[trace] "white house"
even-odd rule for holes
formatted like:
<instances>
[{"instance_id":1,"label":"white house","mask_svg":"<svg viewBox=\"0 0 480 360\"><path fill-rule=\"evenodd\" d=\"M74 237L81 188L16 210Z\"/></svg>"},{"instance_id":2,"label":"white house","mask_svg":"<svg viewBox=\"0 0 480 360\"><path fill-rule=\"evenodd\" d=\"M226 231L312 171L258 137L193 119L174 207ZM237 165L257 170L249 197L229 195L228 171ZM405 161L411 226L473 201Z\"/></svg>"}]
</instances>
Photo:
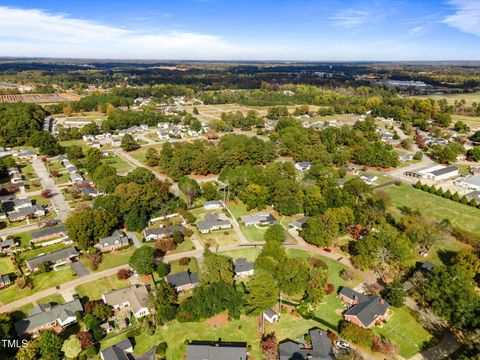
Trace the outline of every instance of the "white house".
<instances>
[{"instance_id":1,"label":"white house","mask_svg":"<svg viewBox=\"0 0 480 360\"><path fill-rule=\"evenodd\" d=\"M303 171L301 172L308 171L310 169L311 165L311 163L306 161L305 162L301 162L295 163L295 168L299 171Z\"/></svg>"},{"instance_id":2,"label":"white house","mask_svg":"<svg viewBox=\"0 0 480 360\"><path fill-rule=\"evenodd\" d=\"M271 324L272 324L278 321L279 319L279 314L272 309L269 309L263 312L263 318L268 322Z\"/></svg>"},{"instance_id":3,"label":"white house","mask_svg":"<svg viewBox=\"0 0 480 360\"><path fill-rule=\"evenodd\" d=\"M480 191L480 174L478 174L473 176L467 177L462 179L457 182L457 185L468 188L469 189L477 191Z\"/></svg>"},{"instance_id":4,"label":"white house","mask_svg":"<svg viewBox=\"0 0 480 360\"><path fill-rule=\"evenodd\" d=\"M225 207L222 201L218 200L210 200L212 201L207 201L203 204L203 208L206 210L219 210Z\"/></svg>"},{"instance_id":5,"label":"white house","mask_svg":"<svg viewBox=\"0 0 480 360\"><path fill-rule=\"evenodd\" d=\"M365 174L360 177L366 184L371 185L378 180L378 177L375 175Z\"/></svg>"}]
</instances>

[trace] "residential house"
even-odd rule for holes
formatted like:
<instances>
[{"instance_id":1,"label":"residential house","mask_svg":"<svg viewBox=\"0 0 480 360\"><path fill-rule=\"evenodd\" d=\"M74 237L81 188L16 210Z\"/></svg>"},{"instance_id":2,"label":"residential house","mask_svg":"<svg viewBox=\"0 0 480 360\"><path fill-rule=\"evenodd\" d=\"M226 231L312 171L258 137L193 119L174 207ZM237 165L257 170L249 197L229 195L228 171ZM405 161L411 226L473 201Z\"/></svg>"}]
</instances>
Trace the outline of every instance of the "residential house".
<instances>
[{"instance_id":1,"label":"residential house","mask_svg":"<svg viewBox=\"0 0 480 360\"><path fill-rule=\"evenodd\" d=\"M302 218L290 221L289 226L290 227L298 231L301 231L305 225L306 221L307 221L307 217L304 217Z\"/></svg>"},{"instance_id":2,"label":"residential house","mask_svg":"<svg viewBox=\"0 0 480 360\"><path fill-rule=\"evenodd\" d=\"M76 166L70 163L67 163L65 166L66 170L70 173L73 173L77 171L78 170Z\"/></svg>"},{"instance_id":3,"label":"residential house","mask_svg":"<svg viewBox=\"0 0 480 360\"><path fill-rule=\"evenodd\" d=\"M59 332L65 327L76 322L77 320L76 313L84 311L82 305L79 299L75 299L69 302L52 306L48 304L40 304L34 307L30 312L29 317L14 323L15 330L18 336L23 336L28 335L35 336L42 330L49 329L53 329Z\"/></svg>"},{"instance_id":4,"label":"residential house","mask_svg":"<svg viewBox=\"0 0 480 360\"><path fill-rule=\"evenodd\" d=\"M169 140L170 138L170 136L166 131L162 130L157 130L156 133L157 136L160 140L165 141Z\"/></svg>"},{"instance_id":5,"label":"residential house","mask_svg":"<svg viewBox=\"0 0 480 360\"><path fill-rule=\"evenodd\" d=\"M17 198L12 201L10 200L2 201L3 208L7 210L8 218L10 222L20 221L29 218L44 216L46 212L43 206L37 204L33 205L31 200L26 197L21 198Z\"/></svg>"},{"instance_id":6,"label":"residential house","mask_svg":"<svg viewBox=\"0 0 480 360\"><path fill-rule=\"evenodd\" d=\"M8 274L3 274L5 275L0 275L0 289L4 288L11 284L11 282L10 278Z\"/></svg>"},{"instance_id":7,"label":"residential house","mask_svg":"<svg viewBox=\"0 0 480 360\"><path fill-rule=\"evenodd\" d=\"M378 180L378 177L376 175L370 174L365 174L360 177L366 184L371 185Z\"/></svg>"},{"instance_id":8,"label":"residential house","mask_svg":"<svg viewBox=\"0 0 480 360\"><path fill-rule=\"evenodd\" d=\"M293 360L291 359L300 360L334 360L335 358L331 341L327 334L327 332L320 329L309 329L310 344L304 344L288 339L279 343L279 360Z\"/></svg>"},{"instance_id":9,"label":"residential house","mask_svg":"<svg viewBox=\"0 0 480 360\"><path fill-rule=\"evenodd\" d=\"M221 219L220 214L215 213L213 214L206 214L203 221L199 221L197 222L197 226L200 232L204 234L208 233L215 230L222 229L228 229L232 227L232 225L229 220L225 219Z\"/></svg>"},{"instance_id":10,"label":"residential house","mask_svg":"<svg viewBox=\"0 0 480 360\"><path fill-rule=\"evenodd\" d=\"M79 258L79 254L74 247L68 247L46 254L40 255L36 257L26 260L26 263L29 270L33 271L37 271L40 264L45 262L51 264L55 268L59 268L62 266L75 261Z\"/></svg>"},{"instance_id":11,"label":"residential house","mask_svg":"<svg viewBox=\"0 0 480 360\"><path fill-rule=\"evenodd\" d=\"M413 155L411 154L400 154L399 157L399 161L404 162L412 161L413 159Z\"/></svg>"},{"instance_id":12,"label":"residential house","mask_svg":"<svg viewBox=\"0 0 480 360\"><path fill-rule=\"evenodd\" d=\"M204 202L203 207L206 210L219 210L225 207L222 201L218 200L211 200L209 201Z\"/></svg>"},{"instance_id":13,"label":"residential house","mask_svg":"<svg viewBox=\"0 0 480 360\"><path fill-rule=\"evenodd\" d=\"M99 240L99 242L94 246L103 252L108 251L112 251L121 248L129 246L129 240L127 236L121 231L115 230L111 235L103 238Z\"/></svg>"},{"instance_id":14,"label":"residential house","mask_svg":"<svg viewBox=\"0 0 480 360\"><path fill-rule=\"evenodd\" d=\"M84 178L79 174L75 172L70 174L70 178L72 182L77 183L84 181Z\"/></svg>"},{"instance_id":15,"label":"residential house","mask_svg":"<svg viewBox=\"0 0 480 360\"><path fill-rule=\"evenodd\" d=\"M311 167L311 162L310 162L304 161L306 162L301 162L295 163L295 168L299 171L303 172L308 171Z\"/></svg>"},{"instance_id":16,"label":"residential house","mask_svg":"<svg viewBox=\"0 0 480 360\"><path fill-rule=\"evenodd\" d=\"M357 168L351 167L349 168L347 168L347 174L352 176L356 176L360 174L359 170Z\"/></svg>"},{"instance_id":17,"label":"residential house","mask_svg":"<svg viewBox=\"0 0 480 360\"><path fill-rule=\"evenodd\" d=\"M150 314L149 306L149 293L147 287L143 285L136 284L123 288L103 293L102 296L102 300L107 304L111 306L116 310L124 308L132 312L137 319Z\"/></svg>"},{"instance_id":18,"label":"residential house","mask_svg":"<svg viewBox=\"0 0 480 360\"><path fill-rule=\"evenodd\" d=\"M185 226L179 225L169 225L171 226L167 226L156 229L147 229L143 231L145 240L147 241L151 241L159 239L163 239L167 238L172 237L174 232L177 231L182 232L186 230Z\"/></svg>"},{"instance_id":19,"label":"residential house","mask_svg":"<svg viewBox=\"0 0 480 360\"><path fill-rule=\"evenodd\" d=\"M458 168L453 166L449 166L451 167L444 167L425 174L425 178L428 179L432 180L436 182L443 181L459 176Z\"/></svg>"},{"instance_id":20,"label":"residential house","mask_svg":"<svg viewBox=\"0 0 480 360\"><path fill-rule=\"evenodd\" d=\"M66 228L62 225L58 226L45 228L32 233L32 242L38 242L50 239L58 238L67 236L67 232Z\"/></svg>"},{"instance_id":21,"label":"residential house","mask_svg":"<svg viewBox=\"0 0 480 360\"><path fill-rule=\"evenodd\" d=\"M26 149L22 149L13 156L16 156L22 160L31 160L36 158L37 156L38 155Z\"/></svg>"},{"instance_id":22,"label":"residential house","mask_svg":"<svg viewBox=\"0 0 480 360\"><path fill-rule=\"evenodd\" d=\"M150 350L145 353L141 355L137 355L133 353L133 346L129 339L127 338L111 346L100 351L100 356L102 360L156 360L156 346L154 345Z\"/></svg>"},{"instance_id":23,"label":"residential house","mask_svg":"<svg viewBox=\"0 0 480 360\"><path fill-rule=\"evenodd\" d=\"M120 146L121 144L121 139L117 138L112 138L111 141L111 145L114 146Z\"/></svg>"},{"instance_id":24,"label":"residential house","mask_svg":"<svg viewBox=\"0 0 480 360\"><path fill-rule=\"evenodd\" d=\"M0 252L6 254L4 253L9 253L16 245L15 241L11 239L7 239L9 240L0 241Z\"/></svg>"},{"instance_id":25,"label":"residential house","mask_svg":"<svg viewBox=\"0 0 480 360\"><path fill-rule=\"evenodd\" d=\"M350 306L344 313L344 319L364 328L370 328L378 323L383 321L387 318L389 305L384 299L378 296L368 296L347 287L344 287L340 290L339 295L341 300Z\"/></svg>"},{"instance_id":26,"label":"residential house","mask_svg":"<svg viewBox=\"0 0 480 360\"><path fill-rule=\"evenodd\" d=\"M265 320L271 324L278 322L279 318L279 314L275 311L273 309L269 309L265 311L264 311L262 315L264 320Z\"/></svg>"},{"instance_id":27,"label":"residential house","mask_svg":"<svg viewBox=\"0 0 480 360\"><path fill-rule=\"evenodd\" d=\"M82 140L86 142L91 142L95 141L95 137L93 135L89 134L82 136Z\"/></svg>"},{"instance_id":28,"label":"residential house","mask_svg":"<svg viewBox=\"0 0 480 360\"><path fill-rule=\"evenodd\" d=\"M89 145L94 148L100 149L101 145L100 142L95 140L96 141L94 141Z\"/></svg>"},{"instance_id":29,"label":"residential house","mask_svg":"<svg viewBox=\"0 0 480 360\"><path fill-rule=\"evenodd\" d=\"M235 261L233 265L235 276L235 278L245 278L253 275L254 273L254 264L253 262L249 262L246 258L240 258L236 260Z\"/></svg>"},{"instance_id":30,"label":"residential house","mask_svg":"<svg viewBox=\"0 0 480 360\"><path fill-rule=\"evenodd\" d=\"M87 196L91 198L95 198L99 195L97 191L89 187L85 187L85 188L80 189L80 193L81 191L82 195Z\"/></svg>"},{"instance_id":31,"label":"residential house","mask_svg":"<svg viewBox=\"0 0 480 360\"><path fill-rule=\"evenodd\" d=\"M245 226L258 225L270 225L275 223L276 219L272 214L268 213L258 212L260 213L257 213L246 215L240 217L241 221L243 222Z\"/></svg>"},{"instance_id":32,"label":"residential house","mask_svg":"<svg viewBox=\"0 0 480 360\"><path fill-rule=\"evenodd\" d=\"M172 274L165 276L165 281L174 287L177 292L187 291L192 289L196 287L199 283L198 272L191 273L187 271L183 271L185 272L180 272Z\"/></svg>"},{"instance_id":33,"label":"residential house","mask_svg":"<svg viewBox=\"0 0 480 360\"><path fill-rule=\"evenodd\" d=\"M193 341L187 344L187 352L185 360L247 360L247 344L243 342L237 342L233 343L229 342L223 342L219 340L218 342L210 341Z\"/></svg>"}]
</instances>

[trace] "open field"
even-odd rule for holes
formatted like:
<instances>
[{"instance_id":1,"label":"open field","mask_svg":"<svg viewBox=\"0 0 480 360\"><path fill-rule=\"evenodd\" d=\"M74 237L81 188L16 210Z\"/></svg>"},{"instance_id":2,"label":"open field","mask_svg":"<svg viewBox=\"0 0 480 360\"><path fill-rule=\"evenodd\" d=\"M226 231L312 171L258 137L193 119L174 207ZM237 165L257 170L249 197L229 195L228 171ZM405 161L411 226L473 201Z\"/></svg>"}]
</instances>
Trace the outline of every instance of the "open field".
<instances>
[{"instance_id":1,"label":"open field","mask_svg":"<svg viewBox=\"0 0 480 360\"><path fill-rule=\"evenodd\" d=\"M4 95L0 95L0 103L14 103L18 102L27 103L53 103L73 101L78 101L81 97L77 95L72 94L60 93L56 94L55 93L51 94L24 94Z\"/></svg>"},{"instance_id":2,"label":"open field","mask_svg":"<svg viewBox=\"0 0 480 360\"><path fill-rule=\"evenodd\" d=\"M452 122L453 124L458 121L462 121L468 125L471 129L473 131L480 129L480 117L474 116L456 115L452 115Z\"/></svg>"},{"instance_id":3,"label":"open field","mask_svg":"<svg viewBox=\"0 0 480 360\"><path fill-rule=\"evenodd\" d=\"M400 350L399 352L402 357L409 358L422 350L422 345L427 343L432 339L432 335L426 331L420 323L418 323L411 309L405 307L400 308L391 308L392 314L386 323L374 328L373 331L379 335L384 336L392 340L399 346Z\"/></svg>"},{"instance_id":4,"label":"open field","mask_svg":"<svg viewBox=\"0 0 480 360\"><path fill-rule=\"evenodd\" d=\"M436 100L446 99L447 100L449 104L453 104L456 100L457 101L464 99L465 100L467 104L471 105L473 101L477 103L480 102L480 93L461 93L459 94L442 94L434 95L416 96L413 97L417 98L428 98Z\"/></svg>"},{"instance_id":5,"label":"open field","mask_svg":"<svg viewBox=\"0 0 480 360\"><path fill-rule=\"evenodd\" d=\"M480 213L480 209L461 204L414 188L410 185L403 185L399 186L388 186L380 190L390 195L395 209L392 209L394 213L399 214L401 208L408 207L418 210L421 214L430 219L439 222L447 218L453 225L461 227L476 234L480 234L480 223L479 219Z\"/></svg>"}]
</instances>

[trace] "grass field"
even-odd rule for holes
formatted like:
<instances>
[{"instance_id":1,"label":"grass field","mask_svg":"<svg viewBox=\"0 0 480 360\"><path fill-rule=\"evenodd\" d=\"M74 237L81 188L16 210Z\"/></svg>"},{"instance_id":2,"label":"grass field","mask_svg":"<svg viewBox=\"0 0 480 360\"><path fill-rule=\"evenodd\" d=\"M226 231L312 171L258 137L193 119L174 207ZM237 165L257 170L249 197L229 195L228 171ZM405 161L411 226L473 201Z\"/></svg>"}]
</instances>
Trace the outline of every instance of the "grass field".
<instances>
[{"instance_id":1,"label":"grass field","mask_svg":"<svg viewBox=\"0 0 480 360\"><path fill-rule=\"evenodd\" d=\"M234 320L216 328L212 327L204 321L183 323L173 321L161 327L157 327L156 332L151 336L144 334L135 337L135 344L134 352L138 354L142 354L147 351L153 346L166 341L168 345L166 356L167 360L174 360L183 359L185 355L186 349L185 340L217 340L220 338L224 341L242 341L246 342L252 347L250 351L251 355L250 360L261 360L262 358L259 347L258 328L258 321L256 317L251 317L243 316L238 320ZM103 349L116 343L125 338L128 334L123 334L101 342L101 348Z\"/></svg>"},{"instance_id":2,"label":"grass field","mask_svg":"<svg viewBox=\"0 0 480 360\"><path fill-rule=\"evenodd\" d=\"M53 305L56 304L62 304L66 302L61 294L54 294L40 299L36 302L39 304L45 304L49 303Z\"/></svg>"},{"instance_id":3,"label":"grass field","mask_svg":"<svg viewBox=\"0 0 480 360\"><path fill-rule=\"evenodd\" d=\"M111 275L113 276L106 277L84 284L77 286L74 290L82 297L87 297L92 300L100 299L103 292L109 291L113 289L121 288L130 285L130 280L121 280L115 275Z\"/></svg>"},{"instance_id":4,"label":"grass field","mask_svg":"<svg viewBox=\"0 0 480 360\"><path fill-rule=\"evenodd\" d=\"M474 116L454 115L452 115L452 122L454 123L458 121L462 121L466 123L472 130L479 129L480 127L480 117Z\"/></svg>"},{"instance_id":5,"label":"grass field","mask_svg":"<svg viewBox=\"0 0 480 360\"><path fill-rule=\"evenodd\" d=\"M4 257L0 258L0 274L7 274L11 273L15 271L15 267L9 257L5 256L7 257Z\"/></svg>"},{"instance_id":6,"label":"grass field","mask_svg":"<svg viewBox=\"0 0 480 360\"><path fill-rule=\"evenodd\" d=\"M382 335L392 340L399 346L400 350L399 352L402 357L409 358L422 350L422 345L429 342L432 338L432 335L426 331L416 319L411 309L404 307L400 308L391 308L392 313L386 324L382 324L381 327L376 327L372 330L379 335Z\"/></svg>"},{"instance_id":7,"label":"grass field","mask_svg":"<svg viewBox=\"0 0 480 360\"><path fill-rule=\"evenodd\" d=\"M32 290L27 288L21 289L16 286L18 285L12 285L7 288L0 291L0 301L5 304L30 295L37 292L59 285L72 280L76 279L76 275L72 269L68 268L63 270L57 271L51 271L47 273L37 274L32 276L34 286Z\"/></svg>"},{"instance_id":8,"label":"grass field","mask_svg":"<svg viewBox=\"0 0 480 360\"><path fill-rule=\"evenodd\" d=\"M135 249L132 245L128 248L124 249L113 252L105 253L102 256L102 261L97 270L92 272L97 272L123 265L127 265L130 257L133 253ZM87 258L81 257L80 261L86 266L90 269L89 264Z\"/></svg>"},{"instance_id":9,"label":"grass field","mask_svg":"<svg viewBox=\"0 0 480 360\"><path fill-rule=\"evenodd\" d=\"M391 196L394 208L392 212L399 214L401 207L409 207L419 211L426 217L437 222L447 219L455 226L461 227L480 236L480 209L478 209L465 205L416 189L409 185L402 185L400 186L391 186L380 189Z\"/></svg>"},{"instance_id":10,"label":"grass field","mask_svg":"<svg viewBox=\"0 0 480 360\"><path fill-rule=\"evenodd\" d=\"M436 100L446 99L447 100L449 104L454 104L455 101L458 101L464 99L468 105L472 104L472 102L480 102L480 93L476 92L478 93L455 94L445 94L431 95L419 96L415 96L415 98L428 98Z\"/></svg>"},{"instance_id":11,"label":"grass field","mask_svg":"<svg viewBox=\"0 0 480 360\"><path fill-rule=\"evenodd\" d=\"M118 156L114 156L116 157L110 157L102 161L103 164L107 164L113 167L117 170L118 173L127 173L134 169L132 165L122 158Z\"/></svg>"}]
</instances>

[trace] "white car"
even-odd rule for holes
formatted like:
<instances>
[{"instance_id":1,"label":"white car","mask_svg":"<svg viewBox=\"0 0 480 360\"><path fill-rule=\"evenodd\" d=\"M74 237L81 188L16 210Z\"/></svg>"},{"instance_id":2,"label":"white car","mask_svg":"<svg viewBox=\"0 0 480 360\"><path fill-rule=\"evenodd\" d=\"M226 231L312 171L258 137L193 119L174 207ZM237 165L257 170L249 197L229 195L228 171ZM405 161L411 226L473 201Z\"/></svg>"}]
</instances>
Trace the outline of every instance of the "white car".
<instances>
[{"instance_id":1,"label":"white car","mask_svg":"<svg viewBox=\"0 0 480 360\"><path fill-rule=\"evenodd\" d=\"M347 343L343 341L336 341L336 343L335 343L337 347L342 349L346 350L350 348L350 345Z\"/></svg>"}]
</instances>

